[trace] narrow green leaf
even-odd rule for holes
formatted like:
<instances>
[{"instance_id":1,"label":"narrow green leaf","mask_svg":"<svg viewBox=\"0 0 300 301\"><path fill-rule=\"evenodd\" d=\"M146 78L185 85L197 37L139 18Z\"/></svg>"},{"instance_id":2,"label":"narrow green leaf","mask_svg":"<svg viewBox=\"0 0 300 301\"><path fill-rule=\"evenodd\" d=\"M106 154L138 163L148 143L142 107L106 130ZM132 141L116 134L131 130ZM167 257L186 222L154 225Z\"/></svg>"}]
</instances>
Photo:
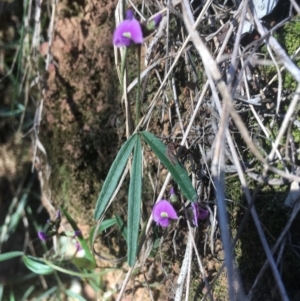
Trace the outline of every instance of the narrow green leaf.
<instances>
[{"instance_id":1,"label":"narrow green leaf","mask_svg":"<svg viewBox=\"0 0 300 301\"><path fill-rule=\"evenodd\" d=\"M146 131L140 133L143 137L146 142L159 159L165 166L171 174L173 178L176 182L187 199L192 202L196 201L197 197L196 192L188 175L186 170L178 163L173 165L168 158L166 154L166 147L161 140L151 133Z\"/></svg>"},{"instance_id":2,"label":"narrow green leaf","mask_svg":"<svg viewBox=\"0 0 300 301\"><path fill-rule=\"evenodd\" d=\"M108 203L118 184L120 178L126 165L128 159L137 140L137 135L135 134L128 139L124 144L118 153L110 169L102 188L96 204L94 215L94 219L96 220L100 219L101 216L105 210Z\"/></svg>"},{"instance_id":3,"label":"narrow green leaf","mask_svg":"<svg viewBox=\"0 0 300 301\"><path fill-rule=\"evenodd\" d=\"M83 269L91 270L95 269L96 266L95 263L84 257L82 258L78 257L74 257L72 260L73 263L80 269L85 268Z\"/></svg>"},{"instance_id":4,"label":"narrow green leaf","mask_svg":"<svg viewBox=\"0 0 300 301\"><path fill-rule=\"evenodd\" d=\"M17 108L13 110L10 108L0 108L0 117L13 117L22 113L23 111L24 113L25 107L21 104L17 104Z\"/></svg>"},{"instance_id":5,"label":"narrow green leaf","mask_svg":"<svg viewBox=\"0 0 300 301\"><path fill-rule=\"evenodd\" d=\"M115 218L116 218L116 222L120 231L121 231L121 233L126 242L128 241L127 238L128 237L127 232L128 234L127 228L121 217L118 215L116 215Z\"/></svg>"},{"instance_id":6,"label":"narrow green leaf","mask_svg":"<svg viewBox=\"0 0 300 301\"><path fill-rule=\"evenodd\" d=\"M21 256L25 253L24 252L18 251L11 251L13 252L3 253L5 254L0 254L0 262L11 259L17 257Z\"/></svg>"},{"instance_id":7,"label":"narrow green leaf","mask_svg":"<svg viewBox=\"0 0 300 301\"><path fill-rule=\"evenodd\" d=\"M30 256L23 255L22 259L27 268L36 274L43 275L47 275L52 273L53 272L53 268L48 265L44 263L44 260Z\"/></svg>"},{"instance_id":8,"label":"narrow green leaf","mask_svg":"<svg viewBox=\"0 0 300 301\"><path fill-rule=\"evenodd\" d=\"M29 300L29 297L33 291L34 291L35 287L34 285L31 285L26 291L23 295L20 301L24 301Z\"/></svg>"},{"instance_id":9,"label":"narrow green leaf","mask_svg":"<svg viewBox=\"0 0 300 301\"><path fill-rule=\"evenodd\" d=\"M128 223L127 221L128 234L127 232L128 238L127 242L128 262L129 266L133 266L135 262L137 253L137 244L139 229L140 218L141 202L142 178L142 157L141 140L137 139L136 145L135 147L132 165L131 176L129 188L128 199Z\"/></svg>"},{"instance_id":10,"label":"narrow green leaf","mask_svg":"<svg viewBox=\"0 0 300 301\"><path fill-rule=\"evenodd\" d=\"M46 291L38 297L37 297L33 300L38 301L49 300L48 298L58 290L58 286L53 286L55 287L52 287L48 290Z\"/></svg>"},{"instance_id":11,"label":"narrow green leaf","mask_svg":"<svg viewBox=\"0 0 300 301\"><path fill-rule=\"evenodd\" d=\"M85 256L89 261L93 262L96 267L94 256L93 258L93 256L88 245L86 241L81 234L77 238L81 246L85 252ZM64 208L60 207L61 212L65 215L68 221L72 227L74 231L76 231L80 230L77 225L76 223L66 210Z\"/></svg>"},{"instance_id":12,"label":"narrow green leaf","mask_svg":"<svg viewBox=\"0 0 300 301\"><path fill-rule=\"evenodd\" d=\"M112 268L106 268L103 270L102 268L101 272L96 273L82 272L76 272L70 269L67 269L55 264L52 262L45 259L45 262L52 268L60 272L77 277L82 278L90 278L99 277L104 275L110 271L115 270Z\"/></svg>"},{"instance_id":13,"label":"narrow green leaf","mask_svg":"<svg viewBox=\"0 0 300 301\"><path fill-rule=\"evenodd\" d=\"M4 285L2 282L0 285L0 301L2 301L3 294L4 290Z\"/></svg>"},{"instance_id":14,"label":"narrow green leaf","mask_svg":"<svg viewBox=\"0 0 300 301\"><path fill-rule=\"evenodd\" d=\"M112 219L107 219L102 222L98 230L98 231L97 235L101 233L103 231L115 225L116 223L116 218L110 218ZM89 237L89 241L91 246L93 245L93 240L94 232L96 228L96 226L95 226L91 229Z\"/></svg>"},{"instance_id":15,"label":"narrow green leaf","mask_svg":"<svg viewBox=\"0 0 300 301\"><path fill-rule=\"evenodd\" d=\"M14 291L12 288L10 289L9 300L12 301L16 301L15 298Z\"/></svg>"},{"instance_id":16,"label":"narrow green leaf","mask_svg":"<svg viewBox=\"0 0 300 301\"><path fill-rule=\"evenodd\" d=\"M66 290L65 292L67 295L73 299L75 298L76 300L81 301L85 301L87 300L80 295L70 290Z\"/></svg>"}]
</instances>

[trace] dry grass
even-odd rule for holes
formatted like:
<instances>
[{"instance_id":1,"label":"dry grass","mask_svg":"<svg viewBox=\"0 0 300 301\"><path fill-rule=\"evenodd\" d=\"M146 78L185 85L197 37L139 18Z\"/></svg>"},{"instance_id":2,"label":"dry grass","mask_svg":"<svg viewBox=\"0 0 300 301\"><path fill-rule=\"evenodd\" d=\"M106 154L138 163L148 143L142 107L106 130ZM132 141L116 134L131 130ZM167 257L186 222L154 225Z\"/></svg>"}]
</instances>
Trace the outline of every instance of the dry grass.
<instances>
[{"instance_id":1,"label":"dry grass","mask_svg":"<svg viewBox=\"0 0 300 301\"><path fill-rule=\"evenodd\" d=\"M296 64L300 45L291 53L288 45L279 45L276 34L284 33L283 26L299 22L291 13L289 5L285 20L275 16L262 22L251 9L251 1L243 0L238 8L231 4L222 7L221 1L207 1L197 7L186 0L168 1L165 6L155 1L130 1L125 5L134 7L136 15L151 17L160 11L163 16L159 29L145 41L142 52L143 62L141 77L142 95L142 117L137 128L133 127L134 103L137 86L135 53L129 53L125 77L121 78L120 60L124 54L124 49L115 49L115 59L120 85L125 87L120 98L125 117L125 126L119 129L119 137L127 137L139 130L149 130L165 141L179 143L193 154L182 160L199 194L199 201L210 210L210 219L198 228L193 228L188 221L181 221L165 233L159 233L159 246L154 247L151 208L154 203L167 195L167 190L172 182L171 177L145 146L144 153L144 175L150 207L147 218L142 219L146 234L137 264L123 278L118 274L119 287L114 283L118 293L117 300L133 299L154 300L170 299L179 300L237 300L296 299L300 292L294 279L299 279L299 251L297 223L299 219L299 145L300 141L299 118L300 69ZM58 84L51 71L57 68L72 86L71 69L61 67L70 63L64 58L75 50L86 47L91 57L98 56L98 50L102 50L98 68L107 69L108 51L98 45L95 51L86 45L95 45L95 33L85 40L80 35L78 45L70 38L62 49L53 47L55 20L59 19L56 1L51 2L46 28L41 28L43 12L29 0L23 15L20 47L16 47L12 56L0 45L0 68L3 84L14 71L17 62L20 71L13 81L18 84L4 94L3 105L21 104L24 108L18 119L12 119L16 137L32 137L32 165L39 173L43 204L53 218L55 211L50 182L51 171L46 150L40 139L45 100L49 86L43 85L46 80L39 65L39 59L45 54L44 67L49 76L47 83ZM8 148L15 143L9 142L1 148L3 173L9 174L18 169L16 160ZM242 38L242 29L245 19L251 19L259 34ZM122 0L115 9L116 24L123 15ZM68 127L74 121L71 113L62 112L66 122L63 126ZM130 167L127 167L113 198L117 195ZM47 115L44 128L51 127L53 115ZM29 129L25 124L28 112L33 121ZM47 33L47 42L42 44L40 32ZM72 26L83 20L66 18ZM86 86L80 75L76 79L84 90ZM58 101L71 110L60 93ZM290 4L299 15L299 6L292 0ZM6 35L8 31L1 31L8 44L11 40ZM93 124L82 124L88 133ZM80 68L80 60L73 64L73 69ZM287 75L294 84L287 88ZM102 111L102 103L97 105L95 112ZM84 192L87 187L83 184L77 189ZM45 280L40 277L43 288L47 287ZM63 182L70 179L67 172L64 176ZM11 64L8 69L4 66L8 60ZM58 49L54 59L52 49ZM68 124L67 116L72 119Z\"/></svg>"},{"instance_id":2,"label":"dry grass","mask_svg":"<svg viewBox=\"0 0 300 301\"><path fill-rule=\"evenodd\" d=\"M299 145L293 138L299 131L297 113L299 108L300 70L283 47L275 40L274 35L279 28L291 21L292 13L269 31L253 12L247 11L249 1L243 1L239 7L226 8L209 0L194 15L188 1L174 1L165 7L155 7L164 15L158 32L145 43L146 65L141 77L142 81L151 78L153 82L160 83L154 95L148 94L146 98L149 104L136 130L148 129L155 132L157 136L179 143L199 154L194 158L196 167L191 174L196 187L202 182L196 177L200 172L205 173L209 183L205 185L206 192L199 195L201 201L213 208L217 206L217 221L215 215L211 219L210 252L214 252L213 247L218 233L217 229L220 229L225 255L224 265L220 266L218 276L226 268L228 296L224 297L218 296L218 288L214 284L219 281L217 276L209 283L207 279L208 272L194 240L196 234L189 228L185 254L189 260L182 259L179 276L173 282L175 300L182 300L181 294L185 286L185 300L192 300L193 273L190 263L193 254L197 260L196 270L206 287L206 298L211 300L230 299L250 300L257 286L263 286L263 278L267 265L272 270L273 296L278 292L283 300L288 300L291 292L287 292L287 285L281 265L283 250L294 247L286 244L287 232L291 235L290 228L298 213L299 183L300 179L298 171ZM287 185L295 186L291 203L285 203L291 208L288 212L284 205L284 197L278 200L277 214L285 216L279 231L270 243L270 234L265 226L272 218L272 214L263 216L255 203L257 196L273 185L277 185L273 192L286 195ZM252 224L249 220L250 215L254 223L257 248L262 248L264 265L260 257L259 270L254 279L239 276L244 267L236 266L235 254L241 260L240 247L235 244L245 234L247 225ZM170 174L166 175L157 174L149 181L154 184L153 191L156 200L161 200L171 179ZM246 44L242 37L242 28L246 18L253 21L261 37ZM125 79L120 79L128 89L123 91L124 104L127 108L128 136L130 133L130 101L133 89L137 83L136 79L127 85ZM231 189L228 185L229 173L236 179L234 185L240 186L240 192L235 196L234 205L230 205L226 197ZM299 87L294 91L283 91L283 68L293 77ZM236 217L228 216L228 209L231 214L238 209L242 211L244 218L235 224L234 228L228 227ZM135 7L137 15L147 15L153 8L144 3ZM275 77L262 77L261 72L265 65L275 66ZM178 78L178 69L186 82L192 82L193 89L187 87L185 95L180 84L182 79ZM122 295L133 269L130 269L124 281L118 300L122 300ZM116 11L116 23L120 23L120 18L123 14L120 1ZM116 49L115 54L117 69L123 52ZM259 52L265 44L267 52L262 56ZM164 120L167 125L155 126L158 122ZM149 218L146 233L149 229L153 218ZM207 192L210 188L216 192ZM203 79L198 75L204 74Z\"/></svg>"}]
</instances>

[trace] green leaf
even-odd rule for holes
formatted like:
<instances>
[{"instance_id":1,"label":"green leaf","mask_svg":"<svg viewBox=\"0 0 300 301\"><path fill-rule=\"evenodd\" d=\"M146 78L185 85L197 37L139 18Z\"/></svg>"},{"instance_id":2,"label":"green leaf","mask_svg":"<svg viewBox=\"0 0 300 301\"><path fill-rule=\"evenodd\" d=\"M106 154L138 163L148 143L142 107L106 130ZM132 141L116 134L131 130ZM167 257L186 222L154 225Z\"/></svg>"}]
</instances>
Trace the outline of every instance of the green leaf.
<instances>
[{"instance_id":1,"label":"green leaf","mask_svg":"<svg viewBox=\"0 0 300 301\"><path fill-rule=\"evenodd\" d=\"M98 231L97 235L104 231L105 230L115 225L116 223L116 218L110 218L112 219L107 219L102 222L98 230ZM94 230L95 232L96 226L95 226L91 229L90 233L89 238L90 245L92 246L93 242Z\"/></svg>"},{"instance_id":2,"label":"green leaf","mask_svg":"<svg viewBox=\"0 0 300 301\"><path fill-rule=\"evenodd\" d=\"M132 165L131 176L129 188L128 199L128 219L127 223L128 233L127 232L128 238L127 242L128 262L129 266L133 266L135 262L137 253L137 243L139 231L140 218L141 202L142 176L142 156L141 141L139 138L136 143L134 153Z\"/></svg>"},{"instance_id":3,"label":"green leaf","mask_svg":"<svg viewBox=\"0 0 300 301\"><path fill-rule=\"evenodd\" d=\"M72 298L70 299L74 299L74 298L79 301L85 301L87 300L80 295L70 290L66 290L65 293L70 297Z\"/></svg>"},{"instance_id":4,"label":"green leaf","mask_svg":"<svg viewBox=\"0 0 300 301\"><path fill-rule=\"evenodd\" d=\"M43 275L47 275L52 273L53 272L53 268L46 264L45 264L43 259L41 259L30 256L23 255L22 259L27 268L36 274Z\"/></svg>"},{"instance_id":5,"label":"green leaf","mask_svg":"<svg viewBox=\"0 0 300 301\"><path fill-rule=\"evenodd\" d=\"M100 270L102 271L97 273L83 272L76 272L71 269L67 269L57 265L50 261L47 261L45 258L45 262L52 268L60 272L77 277L82 278L90 278L99 277L104 275L110 271L115 270L112 268L107 268Z\"/></svg>"},{"instance_id":6,"label":"green leaf","mask_svg":"<svg viewBox=\"0 0 300 301\"><path fill-rule=\"evenodd\" d=\"M21 256L25 253L24 252L18 251L11 251L13 252L3 253L5 254L0 254L0 262L11 259L17 257Z\"/></svg>"},{"instance_id":7,"label":"green leaf","mask_svg":"<svg viewBox=\"0 0 300 301\"><path fill-rule=\"evenodd\" d=\"M135 134L129 138L124 144L118 153L110 169L102 188L96 204L94 215L94 219L96 220L100 219L101 216L105 210L107 205L117 186L120 178L126 165L128 159L136 142L138 136Z\"/></svg>"},{"instance_id":8,"label":"green leaf","mask_svg":"<svg viewBox=\"0 0 300 301\"><path fill-rule=\"evenodd\" d=\"M127 228L121 217L118 215L116 215L116 222L120 231L121 231L121 233L126 242L128 241L127 238L128 237L127 232L128 234Z\"/></svg>"},{"instance_id":9,"label":"green leaf","mask_svg":"<svg viewBox=\"0 0 300 301\"><path fill-rule=\"evenodd\" d=\"M74 257L72 260L72 261L79 269L83 268L88 270L92 270L95 269L96 266L95 263L84 257L82 258L78 257Z\"/></svg>"},{"instance_id":10,"label":"green leaf","mask_svg":"<svg viewBox=\"0 0 300 301\"><path fill-rule=\"evenodd\" d=\"M29 297L33 291L34 291L35 287L34 285L31 285L26 291L23 295L20 301L24 301L29 300Z\"/></svg>"},{"instance_id":11,"label":"green leaf","mask_svg":"<svg viewBox=\"0 0 300 301\"><path fill-rule=\"evenodd\" d=\"M38 297L37 297L33 300L38 301L49 300L48 298L53 294L57 292L58 290L58 286L53 286L55 287L52 287L48 290L46 291Z\"/></svg>"},{"instance_id":12,"label":"green leaf","mask_svg":"<svg viewBox=\"0 0 300 301\"><path fill-rule=\"evenodd\" d=\"M13 110L13 109L10 108L0 107L0 117L13 117L18 115L24 112L25 108L22 104L17 104L17 108Z\"/></svg>"},{"instance_id":13,"label":"green leaf","mask_svg":"<svg viewBox=\"0 0 300 301\"><path fill-rule=\"evenodd\" d=\"M77 238L81 246L85 252L85 257L94 264L94 267L96 267L95 259L94 258L86 241L81 234ZM61 207L60 208L61 212L65 215L68 221L72 227L74 231L76 231L80 230L77 225L76 223L66 210Z\"/></svg>"},{"instance_id":14,"label":"green leaf","mask_svg":"<svg viewBox=\"0 0 300 301\"><path fill-rule=\"evenodd\" d=\"M166 154L166 146L162 143L163 142L151 133L146 131L142 131L144 132L140 132L146 142L159 159L165 166L171 174L173 178L176 182L187 199L192 202L195 202L197 198L197 194L188 175L186 170L178 163L173 165L168 158Z\"/></svg>"},{"instance_id":15,"label":"green leaf","mask_svg":"<svg viewBox=\"0 0 300 301\"><path fill-rule=\"evenodd\" d=\"M11 287L10 289L9 300L11 301L15 301L16 299L15 298L14 291Z\"/></svg>"},{"instance_id":16,"label":"green leaf","mask_svg":"<svg viewBox=\"0 0 300 301\"><path fill-rule=\"evenodd\" d=\"M4 285L2 282L0 285L0 301L2 301L3 294L4 290Z\"/></svg>"}]
</instances>

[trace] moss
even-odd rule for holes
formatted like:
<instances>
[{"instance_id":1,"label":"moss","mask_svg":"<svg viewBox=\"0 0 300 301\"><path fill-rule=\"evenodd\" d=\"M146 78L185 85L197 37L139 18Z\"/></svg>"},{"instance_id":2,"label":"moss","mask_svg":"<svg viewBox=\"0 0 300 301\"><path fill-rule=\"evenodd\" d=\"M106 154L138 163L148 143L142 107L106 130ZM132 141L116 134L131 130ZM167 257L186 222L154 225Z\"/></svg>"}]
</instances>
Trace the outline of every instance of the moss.
<instances>
[{"instance_id":1,"label":"moss","mask_svg":"<svg viewBox=\"0 0 300 301\"><path fill-rule=\"evenodd\" d=\"M275 33L274 36L291 57L295 52L299 46L300 34L300 18L298 17L293 19ZM282 73L283 83L283 88L291 90L296 88L297 84L293 77L285 69ZM262 69L266 77L270 78L277 74L275 66L267 66ZM300 60L298 55L294 60L297 65L300 66ZM268 54L266 47L265 45L262 50L263 53Z\"/></svg>"}]
</instances>

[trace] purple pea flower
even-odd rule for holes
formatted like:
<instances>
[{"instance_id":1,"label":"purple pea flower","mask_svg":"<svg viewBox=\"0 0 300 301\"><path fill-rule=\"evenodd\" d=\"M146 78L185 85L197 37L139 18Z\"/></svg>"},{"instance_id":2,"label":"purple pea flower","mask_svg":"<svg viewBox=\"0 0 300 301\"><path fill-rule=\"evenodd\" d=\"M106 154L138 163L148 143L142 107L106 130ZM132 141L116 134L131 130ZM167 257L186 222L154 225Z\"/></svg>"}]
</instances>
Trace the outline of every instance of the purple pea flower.
<instances>
[{"instance_id":1,"label":"purple pea flower","mask_svg":"<svg viewBox=\"0 0 300 301\"><path fill-rule=\"evenodd\" d=\"M168 226L170 223L170 219L178 219L177 213L176 212L172 205L166 200L162 200L155 204L155 205L152 212L154 221L159 225L163 227L168 227Z\"/></svg>"},{"instance_id":2,"label":"purple pea flower","mask_svg":"<svg viewBox=\"0 0 300 301\"><path fill-rule=\"evenodd\" d=\"M75 245L76 249L76 253L81 251L82 249L82 247L80 243L76 241Z\"/></svg>"},{"instance_id":3,"label":"purple pea flower","mask_svg":"<svg viewBox=\"0 0 300 301\"><path fill-rule=\"evenodd\" d=\"M126 15L126 19L120 23L117 27L114 32L113 39L113 44L118 47L124 47L122 46L129 47L132 43L136 44L142 44L143 42L143 35L141 26L139 22L135 19L133 15L133 11L131 9L127 11Z\"/></svg>"},{"instance_id":4,"label":"purple pea flower","mask_svg":"<svg viewBox=\"0 0 300 301\"><path fill-rule=\"evenodd\" d=\"M154 20L149 21L147 24L147 29L151 31L155 30L159 25L162 19L162 15L161 14L157 14L153 19Z\"/></svg>"},{"instance_id":5,"label":"purple pea flower","mask_svg":"<svg viewBox=\"0 0 300 301\"><path fill-rule=\"evenodd\" d=\"M61 219L61 214L60 210L57 210L56 215L56 219Z\"/></svg>"},{"instance_id":6,"label":"purple pea flower","mask_svg":"<svg viewBox=\"0 0 300 301\"><path fill-rule=\"evenodd\" d=\"M82 234L81 230L78 230L74 231L74 237L82 236Z\"/></svg>"},{"instance_id":7,"label":"purple pea flower","mask_svg":"<svg viewBox=\"0 0 300 301\"><path fill-rule=\"evenodd\" d=\"M174 187L171 187L170 192L170 202L173 204L178 203L178 196L176 194Z\"/></svg>"},{"instance_id":8,"label":"purple pea flower","mask_svg":"<svg viewBox=\"0 0 300 301\"><path fill-rule=\"evenodd\" d=\"M50 239L52 237L50 236L46 233L42 231L38 231L38 236L40 240L45 241Z\"/></svg>"},{"instance_id":9,"label":"purple pea flower","mask_svg":"<svg viewBox=\"0 0 300 301\"><path fill-rule=\"evenodd\" d=\"M203 220L207 218L209 213L208 210L201 208L198 203L192 203L191 206L192 206L193 216L193 221L195 226L198 227L198 219Z\"/></svg>"}]
</instances>

